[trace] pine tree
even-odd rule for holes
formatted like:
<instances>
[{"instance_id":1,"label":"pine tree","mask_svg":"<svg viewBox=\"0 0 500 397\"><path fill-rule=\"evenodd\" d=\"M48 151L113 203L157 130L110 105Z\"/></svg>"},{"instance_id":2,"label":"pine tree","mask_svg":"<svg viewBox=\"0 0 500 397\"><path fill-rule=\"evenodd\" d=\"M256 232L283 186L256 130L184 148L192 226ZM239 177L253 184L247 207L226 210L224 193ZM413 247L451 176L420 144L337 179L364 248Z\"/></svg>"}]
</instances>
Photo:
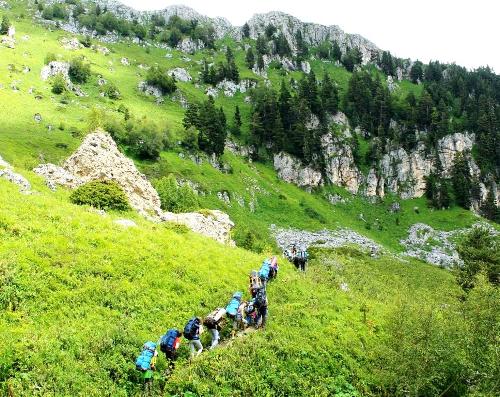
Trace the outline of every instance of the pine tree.
<instances>
[{"instance_id":1,"label":"pine tree","mask_svg":"<svg viewBox=\"0 0 500 397\"><path fill-rule=\"evenodd\" d=\"M423 63L417 60L412 66L411 70L410 71L410 77L413 83L417 84L416 83L422 80L423 76Z\"/></svg>"},{"instance_id":2,"label":"pine tree","mask_svg":"<svg viewBox=\"0 0 500 397\"><path fill-rule=\"evenodd\" d=\"M232 130L233 135L238 136L241 134L241 128L242 124L240 110L238 105L236 105L235 109L233 126L232 127L231 132Z\"/></svg>"},{"instance_id":3,"label":"pine tree","mask_svg":"<svg viewBox=\"0 0 500 397\"><path fill-rule=\"evenodd\" d=\"M458 153L455 158L452 170L452 184L455 196L456 203L465 209L469 209L471 205L471 189L472 185L471 178L469 170L469 166L466 158L463 153Z\"/></svg>"},{"instance_id":4,"label":"pine tree","mask_svg":"<svg viewBox=\"0 0 500 397\"><path fill-rule=\"evenodd\" d=\"M249 47L246 53L245 60L245 62L247 66L249 69L253 69L255 62L255 58L254 53L252 47Z\"/></svg>"},{"instance_id":5,"label":"pine tree","mask_svg":"<svg viewBox=\"0 0 500 397\"><path fill-rule=\"evenodd\" d=\"M199 105L196 103L189 103L185 113L183 121L183 125L186 130L193 126L198 129L200 128L199 109Z\"/></svg>"},{"instance_id":6,"label":"pine tree","mask_svg":"<svg viewBox=\"0 0 500 397\"><path fill-rule=\"evenodd\" d=\"M480 207L480 211L481 215L488 219L497 223L500 223L500 208L496 206L495 198L493 194L493 187L491 187L488 192L486 199Z\"/></svg>"},{"instance_id":7,"label":"pine tree","mask_svg":"<svg viewBox=\"0 0 500 397\"><path fill-rule=\"evenodd\" d=\"M335 61L340 61L342 57L342 53L339 44L336 42L338 41L334 41L332 46L331 55L332 59Z\"/></svg>"},{"instance_id":8,"label":"pine tree","mask_svg":"<svg viewBox=\"0 0 500 397\"><path fill-rule=\"evenodd\" d=\"M278 106L280 114L282 125L285 133L289 132L292 124L291 107L291 96L289 91L284 81L282 81L281 85L279 98L278 102L279 102Z\"/></svg>"},{"instance_id":9,"label":"pine tree","mask_svg":"<svg viewBox=\"0 0 500 397\"><path fill-rule=\"evenodd\" d=\"M257 54L262 55L260 56L267 54L268 52L268 45L265 37L261 35L259 35L256 42L256 48Z\"/></svg>"},{"instance_id":10,"label":"pine tree","mask_svg":"<svg viewBox=\"0 0 500 397\"><path fill-rule=\"evenodd\" d=\"M257 62L257 66L258 70L263 71L265 67L265 65L263 57L260 53L258 56Z\"/></svg>"},{"instance_id":11,"label":"pine tree","mask_svg":"<svg viewBox=\"0 0 500 397\"><path fill-rule=\"evenodd\" d=\"M242 28L242 33L244 38L249 38L250 36L250 28L248 24L249 23L245 23Z\"/></svg>"},{"instance_id":12,"label":"pine tree","mask_svg":"<svg viewBox=\"0 0 500 397\"><path fill-rule=\"evenodd\" d=\"M7 16L5 14L2 18L2 20L0 26L0 34L6 35L8 32L10 26L10 22Z\"/></svg>"},{"instance_id":13,"label":"pine tree","mask_svg":"<svg viewBox=\"0 0 500 397\"><path fill-rule=\"evenodd\" d=\"M334 115L338 111L338 107L339 99L337 87L333 84L328 74L326 72L321 86L320 94L322 103L323 110Z\"/></svg>"}]
</instances>

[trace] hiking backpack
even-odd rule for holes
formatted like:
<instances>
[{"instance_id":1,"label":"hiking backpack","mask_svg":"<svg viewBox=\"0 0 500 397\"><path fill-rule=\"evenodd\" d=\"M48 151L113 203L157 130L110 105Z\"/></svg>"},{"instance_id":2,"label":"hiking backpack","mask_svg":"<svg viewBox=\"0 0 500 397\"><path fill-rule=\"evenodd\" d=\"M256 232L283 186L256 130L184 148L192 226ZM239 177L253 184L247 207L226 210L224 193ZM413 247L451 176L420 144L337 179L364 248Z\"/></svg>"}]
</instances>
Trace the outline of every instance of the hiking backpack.
<instances>
[{"instance_id":1,"label":"hiking backpack","mask_svg":"<svg viewBox=\"0 0 500 397\"><path fill-rule=\"evenodd\" d=\"M151 362L154 356L156 348L156 343L150 341L143 344L143 350L137 358L135 362L137 370L142 371L146 371L151 369Z\"/></svg>"},{"instance_id":2,"label":"hiking backpack","mask_svg":"<svg viewBox=\"0 0 500 397\"><path fill-rule=\"evenodd\" d=\"M268 260L266 259L263 263L259 271L259 276L262 280L266 280L269 278L270 268L270 264Z\"/></svg>"},{"instance_id":3,"label":"hiking backpack","mask_svg":"<svg viewBox=\"0 0 500 397\"><path fill-rule=\"evenodd\" d=\"M257 271L252 271L250 274L250 288L252 292L252 296L254 290L262 287L262 281Z\"/></svg>"},{"instance_id":4,"label":"hiking backpack","mask_svg":"<svg viewBox=\"0 0 500 397\"><path fill-rule=\"evenodd\" d=\"M189 340L193 340L197 334L198 331L200 326L199 319L196 317L192 317L194 318L190 319L184 328L184 337Z\"/></svg>"},{"instance_id":5,"label":"hiking backpack","mask_svg":"<svg viewBox=\"0 0 500 397\"><path fill-rule=\"evenodd\" d=\"M239 306L241 302L242 294L241 292L236 292L233 296L231 300L225 309L228 316L232 317L236 316Z\"/></svg>"},{"instance_id":6,"label":"hiking backpack","mask_svg":"<svg viewBox=\"0 0 500 397\"><path fill-rule=\"evenodd\" d=\"M267 306L267 300L266 291L264 287L257 289L256 291L254 299L255 305L258 308L262 307Z\"/></svg>"},{"instance_id":7,"label":"hiking backpack","mask_svg":"<svg viewBox=\"0 0 500 397\"><path fill-rule=\"evenodd\" d=\"M206 317L204 321L204 325L208 327L214 327L220 323L226 313L226 309L222 308L217 308Z\"/></svg>"},{"instance_id":8,"label":"hiking backpack","mask_svg":"<svg viewBox=\"0 0 500 397\"><path fill-rule=\"evenodd\" d=\"M179 333L177 329L171 329L164 335L163 335L160 341L160 349L163 353L172 352L176 351L180 344L180 340Z\"/></svg>"}]
</instances>

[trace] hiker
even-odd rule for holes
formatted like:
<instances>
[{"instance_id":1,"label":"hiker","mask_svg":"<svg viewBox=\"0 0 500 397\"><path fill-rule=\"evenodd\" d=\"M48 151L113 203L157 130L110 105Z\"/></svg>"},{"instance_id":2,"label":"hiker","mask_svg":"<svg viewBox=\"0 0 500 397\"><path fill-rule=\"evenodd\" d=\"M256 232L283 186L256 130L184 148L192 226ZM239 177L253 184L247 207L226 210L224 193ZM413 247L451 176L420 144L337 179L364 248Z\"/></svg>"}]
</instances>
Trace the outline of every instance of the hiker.
<instances>
[{"instance_id":1,"label":"hiker","mask_svg":"<svg viewBox=\"0 0 500 397\"><path fill-rule=\"evenodd\" d=\"M140 354L137 358L135 363L136 365L136 369L142 372L143 376L144 384L144 395L151 395L153 382L153 372L156 368L156 361L158 353L156 349L156 343L149 341L143 345L142 350Z\"/></svg>"},{"instance_id":2,"label":"hiker","mask_svg":"<svg viewBox=\"0 0 500 397\"><path fill-rule=\"evenodd\" d=\"M275 279L277 276L279 268L277 258L276 256L273 256L270 263L270 268L269 279Z\"/></svg>"},{"instance_id":3,"label":"hiker","mask_svg":"<svg viewBox=\"0 0 500 397\"><path fill-rule=\"evenodd\" d=\"M270 263L268 259L265 259L261 266L261 267L258 274L264 285L265 286L270 277L269 278L270 272Z\"/></svg>"},{"instance_id":4,"label":"hiker","mask_svg":"<svg viewBox=\"0 0 500 397\"><path fill-rule=\"evenodd\" d=\"M241 292L237 292L235 293L234 293L231 300L227 306L225 307L227 317L232 320L233 324L232 335L233 338L235 334L239 327L238 322L238 314L243 294Z\"/></svg>"},{"instance_id":5,"label":"hiker","mask_svg":"<svg viewBox=\"0 0 500 397\"><path fill-rule=\"evenodd\" d=\"M191 358L199 356L203 350L203 346L200 340L200 335L203 331L200 317L194 317L189 320L184 329L184 337L189 340L189 344L191 352Z\"/></svg>"},{"instance_id":6,"label":"hiker","mask_svg":"<svg viewBox=\"0 0 500 397\"><path fill-rule=\"evenodd\" d=\"M226 310L223 308L217 308L211 313L206 317L203 323L210 332L211 336L211 343L210 350L214 349L219 343L220 335L219 333L221 329L221 325L224 319L224 315L226 314Z\"/></svg>"},{"instance_id":7,"label":"hiker","mask_svg":"<svg viewBox=\"0 0 500 397\"><path fill-rule=\"evenodd\" d=\"M177 351L180 346L182 332L174 328L167 331L167 332L160 340L160 348L161 352L165 353L166 358L168 363L166 374L168 375L174 371L175 365L175 361L177 358Z\"/></svg>"},{"instance_id":8,"label":"hiker","mask_svg":"<svg viewBox=\"0 0 500 397\"><path fill-rule=\"evenodd\" d=\"M266 288L262 287L256 291L255 297L253 298L254 304L257 311L257 316L255 320L256 322L255 324L256 328L264 328L266 324L268 315L268 311L267 309L268 305L268 301L267 297Z\"/></svg>"},{"instance_id":9,"label":"hiker","mask_svg":"<svg viewBox=\"0 0 500 397\"><path fill-rule=\"evenodd\" d=\"M302 249L301 249L297 256L298 258L298 266L299 270L305 272L305 270L308 258L308 254L306 250Z\"/></svg>"},{"instance_id":10,"label":"hiker","mask_svg":"<svg viewBox=\"0 0 500 397\"><path fill-rule=\"evenodd\" d=\"M291 254L292 258L296 256L297 255L297 251L296 244L293 244L291 250Z\"/></svg>"},{"instance_id":11,"label":"hiker","mask_svg":"<svg viewBox=\"0 0 500 397\"><path fill-rule=\"evenodd\" d=\"M249 280L250 282L249 289L250 294L253 298L255 295L255 291L263 286L263 284L258 272L254 270L250 273Z\"/></svg>"},{"instance_id":12,"label":"hiker","mask_svg":"<svg viewBox=\"0 0 500 397\"><path fill-rule=\"evenodd\" d=\"M257 324L257 313L255 305L255 301L253 298L251 301L247 302L247 303L244 309L245 317L245 325L248 326L256 326Z\"/></svg>"}]
</instances>

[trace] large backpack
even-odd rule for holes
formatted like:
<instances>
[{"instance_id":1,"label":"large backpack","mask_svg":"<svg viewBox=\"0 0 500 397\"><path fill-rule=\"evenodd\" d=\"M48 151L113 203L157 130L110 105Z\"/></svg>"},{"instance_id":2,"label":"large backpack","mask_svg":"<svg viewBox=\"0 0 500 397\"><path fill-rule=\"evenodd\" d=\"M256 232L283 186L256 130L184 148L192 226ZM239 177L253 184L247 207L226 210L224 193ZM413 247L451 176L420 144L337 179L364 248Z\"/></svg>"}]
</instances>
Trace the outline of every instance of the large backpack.
<instances>
[{"instance_id":1,"label":"large backpack","mask_svg":"<svg viewBox=\"0 0 500 397\"><path fill-rule=\"evenodd\" d=\"M189 340L193 340L197 334L199 329L200 325L199 319L196 317L194 317L188 321L184 328L184 337Z\"/></svg>"},{"instance_id":2,"label":"large backpack","mask_svg":"<svg viewBox=\"0 0 500 397\"><path fill-rule=\"evenodd\" d=\"M308 254L307 251L301 250L298 255L301 258L305 260L309 259L308 258Z\"/></svg>"},{"instance_id":3,"label":"large backpack","mask_svg":"<svg viewBox=\"0 0 500 397\"><path fill-rule=\"evenodd\" d=\"M262 287L262 281L260 277L259 278L259 273L256 271L252 271L250 274L250 288L252 292L252 296L254 290Z\"/></svg>"},{"instance_id":4,"label":"large backpack","mask_svg":"<svg viewBox=\"0 0 500 397\"><path fill-rule=\"evenodd\" d=\"M226 309L222 308L217 308L206 317L204 321L204 325L208 327L214 327L220 323L226 313Z\"/></svg>"},{"instance_id":5,"label":"large backpack","mask_svg":"<svg viewBox=\"0 0 500 397\"><path fill-rule=\"evenodd\" d=\"M269 277L270 268L270 264L268 260L266 259L263 263L259 271L259 277L263 280L267 280Z\"/></svg>"},{"instance_id":6,"label":"large backpack","mask_svg":"<svg viewBox=\"0 0 500 397\"><path fill-rule=\"evenodd\" d=\"M241 302L242 294L241 292L236 292L233 296L231 300L225 309L227 313L228 316L233 317L237 314L239 306Z\"/></svg>"},{"instance_id":7,"label":"large backpack","mask_svg":"<svg viewBox=\"0 0 500 397\"><path fill-rule=\"evenodd\" d=\"M176 351L179 346L180 342L179 331L176 329L171 329L164 335L163 335L160 341L160 349L163 353L172 352Z\"/></svg>"},{"instance_id":8,"label":"large backpack","mask_svg":"<svg viewBox=\"0 0 500 397\"><path fill-rule=\"evenodd\" d=\"M143 345L143 350L137 358L135 362L137 370L142 371L146 371L151 369L151 362L154 356L156 348L156 343L149 341Z\"/></svg>"},{"instance_id":9,"label":"large backpack","mask_svg":"<svg viewBox=\"0 0 500 397\"><path fill-rule=\"evenodd\" d=\"M263 287L255 291L256 292L254 298L255 306L258 308L262 307L267 306L267 298L266 291L264 287Z\"/></svg>"}]
</instances>

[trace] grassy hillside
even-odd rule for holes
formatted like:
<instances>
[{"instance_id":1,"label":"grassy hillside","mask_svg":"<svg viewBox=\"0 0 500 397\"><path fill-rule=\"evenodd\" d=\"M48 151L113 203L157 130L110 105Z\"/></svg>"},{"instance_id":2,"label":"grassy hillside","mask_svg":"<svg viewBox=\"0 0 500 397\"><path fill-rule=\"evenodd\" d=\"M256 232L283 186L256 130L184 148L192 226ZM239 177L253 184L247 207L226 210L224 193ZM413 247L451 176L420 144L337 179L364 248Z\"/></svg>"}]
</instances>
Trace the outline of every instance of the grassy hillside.
<instances>
[{"instance_id":1,"label":"grassy hillside","mask_svg":"<svg viewBox=\"0 0 500 397\"><path fill-rule=\"evenodd\" d=\"M146 72L140 65L152 66L158 64L168 69L176 67L186 68L195 80L201 68L199 61L223 58L223 53L210 50L199 51L194 55L185 55L176 50L169 51L156 48L145 48L129 43L105 44L93 41L110 49L111 53L106 56L89 48L72 51L63 48L59 40L74 36L59 30L50 31L45 27L33 24L24 2L12 2L12 9L6 12L16 28L17 45L14 50L1 47L0 70L9 71L1 75L0 109L4 115L0 128L0 155L20 169L30 169L42 162L60 163L75 149L88 129L89 115L94 108L104 110L108 117L122 120L124 115L117 110L121 106L127 108L132 116L139 120L146 118L168 131L172 145L171 152L164 152L158 162L144 162L136 159L137 165L152 179L172 173L178 177L198 183L207 194L200 199L202 207L222 209L230 214L237 224L235 235L238 242L247 239L249 230L254 234L252 249L259 251L272 244L268 234L269 224L312 229L346 227L362 232L388 247L399 249L399 240L405 236L407 228L415 222L425 222L436 228L447 230L472 224L476 220L469 212L456 208L444 212L428 210L423 199L402 202L402 214L389 214L388 209L394 198L388 197L381 203L367 207L367 202L351 195L341 188L328 187L311 195L295 187L279 182L270 165L259 163L252 165L229 153L224 154L223 161L231 165L232 173L224 174L205 164L198 166L188 159L180 159L177 153L184 150L176 146L177 139L183 136L182 121L184 111L179 103L167 97L162 105L155 104L154 98L138 93L137 84L145 78ZM58 59L69 61L83 55L91 65L92 77L82 88L88 97L53 95L49 82L43 82L39 76L48 53L55 54ZM246 94L238 93L233 97L217 96L216 104L223 107L231 124L234 106L239 105L244 120L249 118L250 105L244 101ZM343 68L315 60L310 63L318 76L327 71L337 83L341 91L345 90L350 73ZM230 40L219 41L218 46L229 45L233 47L241 77L263 80L244 65L244 48ZM98 75L115 84L123 95L121 100L112 100L99 96ZM206 98L203 87L196 88L194 82L177 82L179 90L188 100L202 100ZM217 199L217 192L227 192L231 198L242 197L247 205L243 209L233 199L230 207ZM348 203L333 207L326 200L328 193L336 193L348 198ZM282 78L279 70L269 69L269 81L278 88ZM402 93L420 88L406 80L402 86ZM32 117L39 112L43 118L41 123L36 123ZM247 204L252 201L256 204L256 212L251 212ZM284 78L300 78L300 72L293 72ZM121 65L121 58L128 58L130 66ZM362 141L362 150L367 151L367 145ZM30 71L24 74L23 67L28 66ZM419 207L419 215L414 212L413 207ZM367 222L359 219L361 213ZM10 89L13 84L19 91ZM168 51L172 58L165 58Z\"/></svg>"},{"instance_id":2,"label":"grassy hillside","mask_svg":"<svg viewBox=\"0 0 500 397\"><path fill-rule=\"evenodd\" d=\"M9 183L0 180L0 273L2 288L0 296L0 389L3 395L26 396L123 396L140 394L141 383L133 362L144 340L156 340L169 326L181 327L190 316L207 314L214 307L224 304L235 290L245 290L247 272L260 264L262 257L243 250L224 247L177 227L151 224L129 213L139 227L124 229L112 221L124 214L110 213L104 217L85 208L67 204L67 192L49 193L40 186L41 194L23 196ZM282 262L279 279L269 285L270 319L267 330L250 334L188 363L187 346L183 346L176 371L167 383L159 375L155 383L155 395L243 396L358 395L399 394L410 388L413 395L437 395L456 377L461 380L452 388L459 390L474 371L481 370L480 385L486 396L495 383L489 376L499 367L490 341L498 331L498 289L484 285L464 304L457 299L459 291L450 272L412 261L404 263L388 255L375 260L352 247L333 251L315 251L307 274L297 274L290 264ZM165 369L165 360L160 356L158 375Z\"/></svg>"}]
</instances>

